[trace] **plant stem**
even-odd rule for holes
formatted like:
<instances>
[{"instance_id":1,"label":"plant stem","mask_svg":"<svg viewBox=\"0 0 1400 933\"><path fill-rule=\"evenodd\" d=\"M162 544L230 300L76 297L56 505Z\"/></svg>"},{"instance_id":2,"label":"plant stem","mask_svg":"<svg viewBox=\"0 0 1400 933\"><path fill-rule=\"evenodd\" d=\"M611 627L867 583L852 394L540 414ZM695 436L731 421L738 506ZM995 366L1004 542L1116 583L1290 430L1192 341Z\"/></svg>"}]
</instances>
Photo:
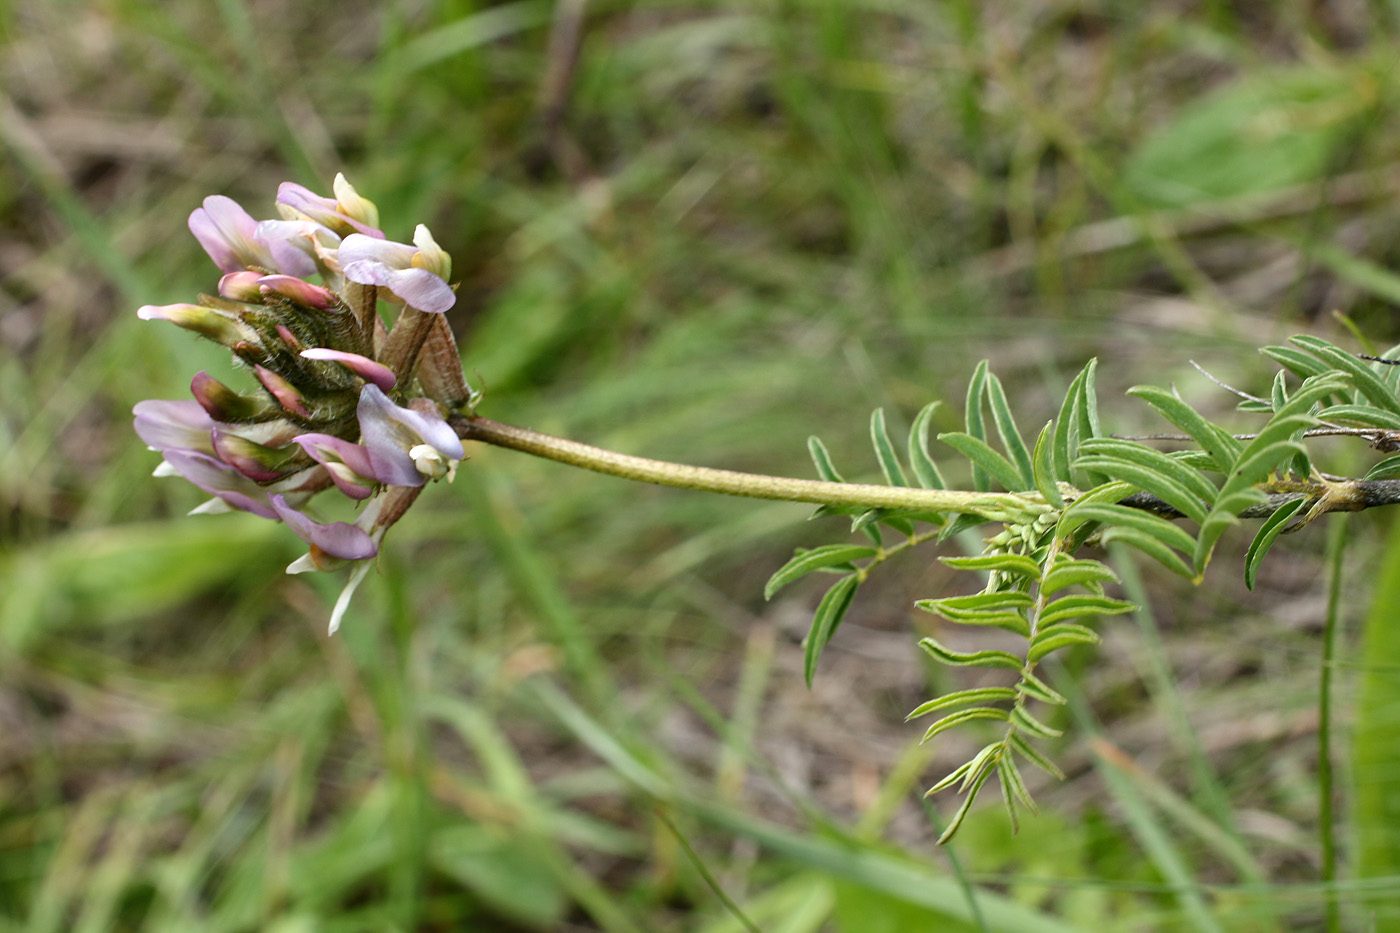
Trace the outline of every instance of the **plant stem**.
<instances>
[{"instance_id":1,"label":"plant stem","mask_svg":"<svg viewBox=\"0 0 1400 933\"><path fill-rule=\"evenodd\" d=\"M462 440L479 441L617 477L654 484L743 497L813 503L841 507L978 514L992 521L1023 520L1046 508L1044 497L1037 491L995 493L832 482L756 474L687 465L627 455L460 412L448 419ZM1307 519L1332 511L1358 511L1378 506L1400 504L1400 479L1342 479L1330 482L1284 478L1261 483L1257 488L1268 495L1267 501L1242 510L1240 518L1266 518L1284 503L1300 498L1317 500ZM1184 517L1172 506L1149 493L1135 493L1122 500L1122 504L1172 518ZM1082 493L1062 483L1061 494L1070 503Z\"/></svg>"},{"instance_id":2,"label":"plant stem","mask_svg":"<svg viewBox=\"0 0 1400 933\"><path fill-rule=\"evenodd\" d=\"M1331 741L1332 711L1332 677L1339 634L1339 607L1342 590L1343 555L1346 539L1346 524L1338 522L1330 531L1327 542L1329 580L1327 607L1323 637L1323 653L1320 665L1318 747L1319 829L1321 853L1321 879L1325 887L1326 909L1326 930L1330 933L1338 933L1342 928L1336 888L1336 831L1333 808L1334 788Z\"/></svg>"},{"instance_id":3,"label":"plant stem","mask_svg":"<svg viewBox=\"0 0 1400 933\"><path fill-rule=\"evenodd\" d=\"M454 416L450 422L464 440L480 441L621 478L681 488L746 497L864 508L988 513L1003 511L1008 507L1018 511L1033 503L1044 503L1038 492L1016 494L952 491L877 485L853 484L780 477L685 465L627 455L478 417Z\"/></svg>"}]
</instances>

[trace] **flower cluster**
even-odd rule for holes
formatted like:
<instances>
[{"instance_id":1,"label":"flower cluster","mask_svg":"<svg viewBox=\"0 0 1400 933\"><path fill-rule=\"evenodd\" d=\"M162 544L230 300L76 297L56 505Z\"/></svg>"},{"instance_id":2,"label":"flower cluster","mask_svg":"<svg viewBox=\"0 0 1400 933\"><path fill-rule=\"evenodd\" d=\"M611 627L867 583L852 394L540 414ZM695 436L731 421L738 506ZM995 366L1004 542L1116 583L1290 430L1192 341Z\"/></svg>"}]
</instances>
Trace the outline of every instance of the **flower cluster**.
<instances>
[{"instance_id":1,"label":"flower cluster","mask_svg":"<svg viewBox=\"0 0 1400 933\"><path fill-rule=\"evenodd\" d=\"M310 547L287 571L332 570L353 562L356 567L331 619L331 632L337 628L351 594L367 571L387 528L400 518L429 479L451 479L464 448L443 414L474 403L444 311L454 304L449 257L420 224L411 244L391 242L378 227L378 210L338 174L330 199L293 183L281 184L276 200L281 219L257 222L229 197L212 196L189 216L189 229L224 274L214 296L202 295L197 303L141 307L141 319L169 321L226 346L260 383L260 391L243 395L201 371L191 383L192 400L148 400L134 406L136 433L164 458L157 475L180 475L214 497L195 512L238 509L283 522ZM355 501L368 500L355 522L317 522L305 510L310 497L332 486ZM378 313L380 300L399 309L390 329Z\"/></svg>"}]
</instances>

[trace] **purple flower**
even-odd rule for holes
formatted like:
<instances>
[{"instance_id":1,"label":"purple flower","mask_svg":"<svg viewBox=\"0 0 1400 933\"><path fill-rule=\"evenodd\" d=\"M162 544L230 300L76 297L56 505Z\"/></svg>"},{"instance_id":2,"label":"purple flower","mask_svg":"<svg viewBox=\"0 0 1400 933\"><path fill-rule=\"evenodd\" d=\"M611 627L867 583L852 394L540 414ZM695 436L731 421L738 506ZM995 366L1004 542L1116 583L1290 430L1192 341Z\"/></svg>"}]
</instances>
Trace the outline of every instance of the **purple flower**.
<instances>
[{"instance_id":1,"label":"purple flower","mask_svg":"<svg viewBox=\"0 0 1400 933\"><path fill-rule=\"evenodd\" d=\"M344 560L365 560L377 554L378 546L363 529L347 522L317 523L303 513L290 507L282 495L274 494L268 497L272 509L302 540L332 557Z\"/></svg>"},{"instance_id":2,"label":"purple flower","mask_svg":"<svg viewBox=\"0 0 1400 933\"><path fill-rule=\"evenodd\" d=\"M209 454L213 453L211 438L214 422L197 401L147 400L136 404L133 409L135 432L152 450L183 449Z\"/></svg>"},{"instance_id":3,"label":"purple flower","mask_svg":"<svg viewBox=\"0 0 1400 933\"><path fill-rule=\"evenodd\" d=\"M368 452L364 447L328 434L308 433L293 438L309 456L325 467L337 487L345 494L353 499L362 500L372 495L377 484Z\"/></svg>"},{"instance_id":4,"label":"purple flower","mask_svg":"<svg viewBox=\"0 0 1400 933\"><path fill-rule=\"evenodd\" d=\"M462 377L455 341L440 314L456 301L448 283L451 261L422 226L411 245L391 242L377 229L378 211L341 176L336 176L333 200L288 182L280 187L276 203L284 219L257 222L228 197L212 196L190 216L189 227L224 274L214 296L201 295L199 302L140 308L140 318L167 320L226 346L257 379L258 389L242 395L202 371L191 382L192 401L142 401L133 410L137 435L164 457L156 475L180 475L214 497L195 511L241 510L284 523L311 547L288 571L333 570L349 562L357 565L333 612L330 629L336 629L386 530L406 512L429 479L450 478L465 450L443 414L475 397ZM354 522L316 522L302 510L312 496L333 486L363 507ZM387 331L374 304L377 296L405 304L393 328Z\"/></svg>"},{"instance_id":5,"label":"purple flower","mask_svg":"<svg viewBox=\"0 0 1400 933\"><path fill-rule=\"evenodd\" d=\"M232 273L255 267L270 272L301 276L313 274L316 270L315 264L304 252L285 240L266 237L259 233L257 223L233 199L217 195L205 199L202 207L191 213L188 223L190 230L216 264L225 272Z\"/></svg>"},{"instance_id":6,"label":"purple flower","mask_svg":"<svg viewBox=\"0 0 1400 933\"><path fill-rule=\"evenodd\" d=\"M424 265L436 258L420 259L428 254L416 246L352 234L340 244L338 259L345 277L352 282L384 288L406 304L423 312L438 313L446 311L455 304L455 293L442 276Z\"/></svg>"},{"instance_id":7,"label":"purple flower","mask_svg":"<svg viewBox=\"0 0 1400 933\"><path fill-rule=\"evenodd\" d=\"M430 478L437 478L450 475L453 463L465 455L460 439L449 425L439 417L396 405L374 384L366 384L361 391L357 412L363 445L367 451L374 478L389 486L421 486Z\"/></svg>"},{"instance_id":8,"label":"purple flower","mask_svg":"<svg viewBox=\"0 0 1400 933\"><path fill-rule=\"evenodd\" d=\"M278 188L277 203L289 219L307 218L339 234L356 233L374 238L384 238L383 232L377 229L378 213L373 203L359 196L341 174L337 175L335 186L338 198L327 198L316 194L303 186L290 182L283 182Z\"/></svg>"},{"instance_id":9,"label":"purple flower","mask_svg":"<svg viewBox=\"0 0 1400 933\"><path fill-rule=\"evenodd\" d=\"M310 348L301 351L300 355L304 358L321 361L334 361L344 365L358 376L372 383L385 392L390 391L396 383L397 379L394 373L385 366L362 355L324 348Z\"/></svg>"}]
</instances>

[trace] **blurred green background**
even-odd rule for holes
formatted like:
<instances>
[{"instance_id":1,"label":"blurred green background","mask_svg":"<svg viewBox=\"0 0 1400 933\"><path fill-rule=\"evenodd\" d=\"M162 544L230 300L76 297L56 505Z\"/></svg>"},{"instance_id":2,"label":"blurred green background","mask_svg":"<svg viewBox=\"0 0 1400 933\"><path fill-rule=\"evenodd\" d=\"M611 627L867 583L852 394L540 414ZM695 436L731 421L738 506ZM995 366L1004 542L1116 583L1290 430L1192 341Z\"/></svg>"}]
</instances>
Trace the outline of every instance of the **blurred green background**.
<instances>
[{"instance_id":1,"label":"blurred green background","mask_svg":"<svg viewBox=\"0 0 1400 933\"><path fill-rule=\"evenodd\" d=\"M489 416L640 455L810 477L804 438L819 433L849 479L878 477L865 426L876 406L899 428L930 398L947 399L938 430L957 426L966 377L989 356L1028 431L1052 416L1068 380L1095 355L1105 424L1120 432L1161 429L1123 389L1174 382L1201 409L1227 418L1232 399L1187 366L1191 358L1231 385L1268 392L1259 346L1305 330L1356 347L1348 321L1382 348L1397 341L1400 9L1395 3L841 0L412 2L8 0L0 15L0 931L743 931L847 931L1282 930L1333 929L1384 930L1400 925L1400 636L1393 633L1400 567L1387 513L1329 518L1345 527L1332 786L1336 881L1319 840L1318 682L1327 600L1323 527L1281 542L1248 595L1238 574L1245 533L1219 555L1203 588L1117 564L1144 613L1103 624L1105 643L1058 675L1087 711L1053 750L1070 779L1033 785L1044 811L1013 836L990 793L950 848L931 845L954 803L920 793L976 746L974 733L920 747L903 714L956 679L921 662L914 642L942 624L911 605L958 585L930 552L893 562L863 590L807 691L800 650L819 579L762 602L762 583L796 547L844 540L842 519L805 522L809 509L644 487L477 447L452 486L434 486L392 536L337 638L323 633L339 580L281 573L302 547L286 530L248 515L184 518L202 496L188 484L148 477L157 460L129 430L136 400L184 397L194 371L231 372L221 350L134 317L137 305L189 300L217 279L184 223L204 195L226 193L265 217L284 178L324 191L338 169L379 205L391 238L428 222L462 282L451 319ZM1337 470L1361 468L1366 454L1334 444Z\"/></svg>"}]
</instances>

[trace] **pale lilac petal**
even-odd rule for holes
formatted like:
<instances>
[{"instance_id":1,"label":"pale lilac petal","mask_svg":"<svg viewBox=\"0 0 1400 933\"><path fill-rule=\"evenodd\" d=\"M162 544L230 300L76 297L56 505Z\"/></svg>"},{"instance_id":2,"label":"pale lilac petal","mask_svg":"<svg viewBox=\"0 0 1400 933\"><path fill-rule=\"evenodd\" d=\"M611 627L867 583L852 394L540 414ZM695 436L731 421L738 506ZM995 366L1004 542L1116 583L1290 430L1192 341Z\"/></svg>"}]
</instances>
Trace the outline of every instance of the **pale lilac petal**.
<instances>
[{"instance_id":1,"label":"pale lilac petal","mask_svg":"<svg viewBox=\"0 0 1400 933\"><path fill-rule=\"evenodd\" d=\"M267 268L301 278L317 273L317 267L313 259L300 247L295 243L280 239L259 239L269 254L271 261L266 264Z\"/></svg>"},{"instance_id":2,"label":"pale lilac petal","mask_svg":"<svg viewBox=\"0 0 1400 933\"><path fill-rule=\"evenodd\" d=\"M375 468L374 477L387 485L420 486L427 480L418 470L409 451L420 444L429 444L449 459L458 460L464 456L464 449L454 430L441 419L398 406L373 384L368 384L361 391L357 412L363 443Z\"/></svg>"},{"instance_id":3,"label":"pale lilac petal","mask_svg":"<svg viewBox=\"0 0 1400 933\"><path fill-rule=\"evenodd\" d=\"M376 228L351 217L340 210L338 202L334 199L320 196L301 185L290 182L283 182L279 187L276 200L279 205L283 205L321 224L332 227L346 225L363 235L373 238L383 238L384 234Z\"/></svg>"},{"instance_id":4,"label":"pale lilac petal","mask_svg":"<svg viewBox=\"0 0 1400 933\"><path fill-rule=\"evenodd\" d=\"M418 247L393 241L373 238L358 234L351 234L342 241L338 253L342 266L355 262L367 260L380 262L397 269L406 269L411 267L413 258L419 251Z\"/></svg>"},{"instance_id":5,"label":"pale lilac petal","mask_svg":"<svg viewBox=\"0 0 1400 933\"><path fill-rule=\"evenodd\" d=\"M262 295L258 285L259 280L264 277L261 272L244 270L225 274L220 280L218 286L218 294L222 297L234 300L251 303L261 303Z\"/></svg>"},{"instance_id":6,"label":"pale lilac petal","mask_svg":"<svg viewBox=\"0 0 1400 933\"><path fill-rule=\"evenodd\" d=\"M363 560L375 556L378 547L368 533L352 524L344 522L316 523L304 514L290 507L282 496L275 494L268 498L279 517L304 541L332 556L347 560Z\"/></svg>"},{"instance_id":7,"label":"pale lilac petal","mask_svg":"<svg viewBox=\"0 0 1400 933\"><path fill-rule=\"evenodd\" d=\"M346 278L357 283L388 288L396 297L418 310L430 313L443 313L455 304L455 293L443 279L425 269L413 269L397 270L384 263L371 260L360 260L344 266L343 272Z\"/></svg>"},{"instance_id":8,"label":"pale lilac petal","mask_svg":"<svg viewBox=\"0 0 1400 933\"><path fill-rule=\"evenodd\" d=\"M224 196L214 195L204 199L203 207L192 212L188 221L190 230L216 264L225 272L236 272L247 266L257 223L237 202Z\"/></svg>"},{"instance_id":9,"label":"pale lilac petal","mask_svg":"<svg viewBox=\"0 0 1400 933\"><path fill-rule=\"evenodd\" d=\"M327 289L307 282L298 277L281 274L262 276L257 282L263 294L278 294L305 305L323 310L329 310L335 307L336 300L334 294Z\"/></svg>"},{"instance_id":10,"label":"pale lilac petal","mask_svg":"<svg viewBox=\"0 0 1400 933\"><path fill-rule=\"evenodd\" d=\"M359 354L317 347L301 351L300 355L308 359L339 362L367 381L373 383L386 392L392 389L396 382L396 375L386 366Z\"/></svg>"},{"instance_id":11,"label":"pale lilac petal","mask_svg":"<svg viewBox=\"0 0 1400 933\"><path fill-rule=\"evenodd\" d=\"M173 448L197 450L212 454L211 433L214 423L198 402L191 400L147 400L137 403L133 408L135 433L150 447L160 451Z\"/></svg>"},{"instance_id":12,"label":"pale lilac petal","mask_svg":"<svg viewBox=\"0 0 1400 933\"><path fill-rule=\"evenodd\" d=\"M408 450L418 442L396 415L400 412L414 414L396 406L374 384L368 384L362 389L357 409L357 414L361 430L361 439L373 466L373 476L385 485L404 486L422 486L427 478L417 470Z\"/></svg>"},{"instance_id":13,"label":"pale lilac petal","mask_svg":"<svg viewBox=\"0 0 1400 933\"><path fill-rule=\"evenodd\" d=\"M358 500L366 498L374 492L373 466L366 449L361 446L331 435L319 433L306 433L293 438L309 456L325 466L336 485L346 495ZM356 482L357 478L364 482Z\"/></svg>"},{"instance_id":14,"label":"pale lilac petal","mask_svg":"<svg viewBox=\"0 0 1400 933\"><path fill-rule=\"evenodd\" d=\"M193 450L168 449L162 452L164 461L184 478L206 492L217 497L235 508L253 513L269 519L278 518L277 513L269 506L266 492L254 482L212 456Z\"/></svg>"},{"instance_id":15,"label":"pale lilac petal","mask_svg":"<svg viewBox=\"0 0 1400 933\"><path fill-rule=\"evenodd\" d=\"M190 230L205 251L219 268L226 273L238 272L244 268L238 253L231 244L225 241L219 229L203 208L194 210L189 216L188 225Z\"/></svg>"}]
</instances>

